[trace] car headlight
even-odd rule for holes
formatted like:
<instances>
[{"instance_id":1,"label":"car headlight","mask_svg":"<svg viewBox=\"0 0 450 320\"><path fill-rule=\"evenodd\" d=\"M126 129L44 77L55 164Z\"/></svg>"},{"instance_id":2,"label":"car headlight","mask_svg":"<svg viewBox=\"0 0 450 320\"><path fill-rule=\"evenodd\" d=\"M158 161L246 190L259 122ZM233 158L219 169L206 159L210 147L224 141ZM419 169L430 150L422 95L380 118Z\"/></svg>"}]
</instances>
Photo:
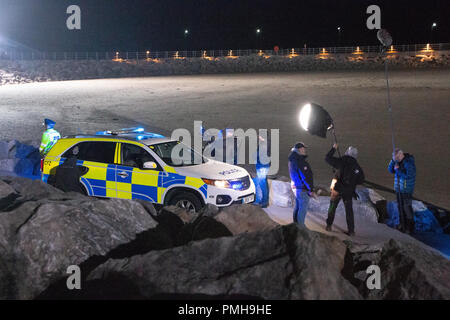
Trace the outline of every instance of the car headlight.
<instances>
[{"instance_id":1,"label":"car headlight","mask_svg":"<svg viewBox=\"0 0 450 320\"><path fill-rule=\"evenodd\" d=\"M220 188L231 188L231 185L229 181L227 180L220 180L208 179L204 178L202 179L206 184L211 185Z\"/></svg>"}]
</instances>

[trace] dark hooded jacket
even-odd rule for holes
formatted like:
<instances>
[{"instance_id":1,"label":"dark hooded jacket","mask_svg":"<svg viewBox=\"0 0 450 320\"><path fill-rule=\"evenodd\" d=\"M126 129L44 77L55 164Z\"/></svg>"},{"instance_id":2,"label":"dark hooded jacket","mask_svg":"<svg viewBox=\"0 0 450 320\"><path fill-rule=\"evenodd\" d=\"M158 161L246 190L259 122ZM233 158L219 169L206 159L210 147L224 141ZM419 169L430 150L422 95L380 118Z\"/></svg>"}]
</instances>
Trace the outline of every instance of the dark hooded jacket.
<instances>
[{"instance_id":1,"label":"dark hooded jacket","mask_svg":"<svg viewBox=\"0 0 450 320\"><path fill-rule=\"evenodd\" d=\"M325 161L337 170L336 175L337 181L334 188L340 194L344 197L351 197L355 195L355 190L357 185L363 183L365 179L364 173L362 169L359 165L356 159L350 156L346 155L339 158L333 156L336 150L333 148L327 153Z\"/></svg>"},{"instance_id":2,"label":"dark hooded jacket","mask_svg":"<svg viewBox=\"0 0 450 320\"><path fill-rule=\"evenodd\" d=\"M311 168L309 164L306 160L307 156L301 155L296 152L297 151L292 151L289 157L289 169L291 180L291 185L297 189L300 189L305 191L312 192L314 188L313 175Z\"/></svg>"}]
</instances>

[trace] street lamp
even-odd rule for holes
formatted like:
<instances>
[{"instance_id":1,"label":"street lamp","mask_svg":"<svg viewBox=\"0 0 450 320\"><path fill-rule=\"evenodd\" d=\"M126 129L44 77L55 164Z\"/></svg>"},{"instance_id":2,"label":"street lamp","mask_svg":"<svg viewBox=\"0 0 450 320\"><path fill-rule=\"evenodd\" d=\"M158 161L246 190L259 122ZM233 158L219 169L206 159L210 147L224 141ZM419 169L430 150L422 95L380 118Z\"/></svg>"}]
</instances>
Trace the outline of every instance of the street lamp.
<instances>
[{"instance_id":1,"label":"street lamp","mask_svg":"<svg viewBox=\"0 0 450 320\"><path fill-rule=\"evenodd\" d=\"M258 28L256 30L256 45L257 49L259 48L260 44L259 37L260 39L261 30L262 29Z\"/></svg>"},{"instance_id":2,"label":"street lamp","mask_svg":"<svg viewBox=\"0 0 450 320\"><path fill-rule=\"evenodd\" d=\"M187 54L187 39L189 34L189 30L187 29L185 29L184 32L184 40L185 50Z\"/></svg>"},{"instance_id":3,"label":"street lamp","mask_svg":"<svg viewBox=\"0 0 450 320\"><path fill-rule=\"evenodd\" d=\"M341 34L341 27L339 26L337 27L338 35L338 46L340 46Z\"/></svg>"},{"instance_id":4,"label":"street lamp","mask_svg":"<svg viewBox=\"0 0 450 320\"><path fill-rule=\"evenodd\" d=\"M433 38L433 30L437 27L437 23L435 22L433 22L431 27L430 36L430 43L434 42L433 41L432 36Z\"/></svg>"}]
</instances>

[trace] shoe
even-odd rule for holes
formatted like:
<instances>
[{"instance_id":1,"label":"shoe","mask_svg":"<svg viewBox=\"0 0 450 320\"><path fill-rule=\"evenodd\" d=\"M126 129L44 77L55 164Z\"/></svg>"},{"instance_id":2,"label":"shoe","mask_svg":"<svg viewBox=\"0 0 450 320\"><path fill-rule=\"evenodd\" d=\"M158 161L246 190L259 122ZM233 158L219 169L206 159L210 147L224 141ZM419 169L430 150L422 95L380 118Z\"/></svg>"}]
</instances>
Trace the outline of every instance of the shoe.
<instances>
[{"instance_id":1,"label":"shoe","mask_svg":"<svg viewBox=\"0 0 450 320\"><path fill-rule=\"evenodd\" d=\"M346 234L351 237L355 236L355 232L347 232Z\"/></svg>"},{"instance_id":2,"label":"shoe","mask_svg":"<svg viewBox=\"0 0 450 320\"><path fill-rule=\"evenodd\" d=\"M332 227L329 225L327 225L325 229L327 229L325 230L331 232L332 231Z\"/></svg>"}]
</instances>

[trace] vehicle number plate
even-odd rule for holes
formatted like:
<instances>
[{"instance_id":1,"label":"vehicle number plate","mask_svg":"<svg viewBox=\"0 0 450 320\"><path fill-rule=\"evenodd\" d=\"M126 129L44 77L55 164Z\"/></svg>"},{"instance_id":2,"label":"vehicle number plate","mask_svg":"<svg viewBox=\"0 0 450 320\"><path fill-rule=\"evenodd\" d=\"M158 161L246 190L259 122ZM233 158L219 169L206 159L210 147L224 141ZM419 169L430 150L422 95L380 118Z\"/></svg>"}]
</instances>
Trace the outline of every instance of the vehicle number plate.
<instances>
[{"instance_id":1,"label":"vehicle number plate","mask_svg":"<svg viewBox=\"0 0 450 320\"><path fill-rule=\"evenodd\" d=\"M242 201L244 204L253 202L255 197L253 194L251 195L246 197L242 199Z\"/></svg>"}]
</instances>

